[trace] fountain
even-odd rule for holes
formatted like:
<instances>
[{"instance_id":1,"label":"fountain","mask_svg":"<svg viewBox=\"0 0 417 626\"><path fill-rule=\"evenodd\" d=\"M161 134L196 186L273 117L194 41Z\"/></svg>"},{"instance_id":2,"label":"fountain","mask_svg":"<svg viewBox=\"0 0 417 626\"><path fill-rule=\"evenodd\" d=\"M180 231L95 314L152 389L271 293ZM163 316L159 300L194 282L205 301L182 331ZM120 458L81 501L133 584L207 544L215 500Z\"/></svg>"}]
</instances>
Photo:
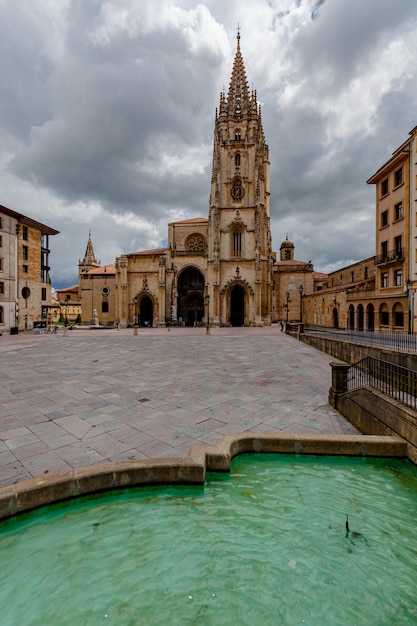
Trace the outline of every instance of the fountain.
<instances>
[{"instance_id":1,"label":"fountain","mask_svg":"<svg viewBox=\"0 0 417 626\"><path fill-rule=\"evenodd\" d=\"M272 454L246 454L233 458L230 472L208 472L204 485L145 486L89 496L50 506L7 520L0 527L2 566L0 573L0 600L4 624L60 623L153 624L342 624L415 624L417 613L415 556L417 552L417 470L407 459L389 458Z\"/></svg>"}]
</instances>

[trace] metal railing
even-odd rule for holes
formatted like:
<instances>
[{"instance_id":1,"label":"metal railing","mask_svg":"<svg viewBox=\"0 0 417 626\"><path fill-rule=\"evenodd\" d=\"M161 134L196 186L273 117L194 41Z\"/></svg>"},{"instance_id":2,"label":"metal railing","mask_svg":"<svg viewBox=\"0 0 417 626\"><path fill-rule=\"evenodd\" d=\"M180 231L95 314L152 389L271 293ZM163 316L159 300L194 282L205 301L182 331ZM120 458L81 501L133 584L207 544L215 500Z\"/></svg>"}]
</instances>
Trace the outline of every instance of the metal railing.
<instances>
[{"instance_id":1,"label":"metal railing","mask_svg":"<svg viewBox=\"0 0 417 626\"><path fill-rule=\"evenodd\" d=\"M417 371L413 370L382 360L369 356L350 366L347 383L348 390L353 390L367 386L376 389L413 409L417 409Z\"/></svg>"},{"instance_id":2,"label":"metal railing","mask_svg":"<svg viewBox=\"0 0 417 626\"><path fill-rule=\"evenodd\" d=\"M374 257L374 261L375 265L378 265L386 263L390 263L394 261L404 261L404 253L402 247L394 250L383 253Z\"/></svg>"},{"instance_id":3,"label":"metal railing","mask_svg":"<svg viewBox=\"0 0 417 626\"><path fill-rule=\"evenodd\" d=\"M417 335L413 333L408 333L405 331L393 331L389 330L383 331L338 330L337 329L304 326L304 333L307 334L326 336L332 338L344 340L353 343L377 345L388 347L393 349L411 352L417 352Z\"/></svg>"}]
</instances>

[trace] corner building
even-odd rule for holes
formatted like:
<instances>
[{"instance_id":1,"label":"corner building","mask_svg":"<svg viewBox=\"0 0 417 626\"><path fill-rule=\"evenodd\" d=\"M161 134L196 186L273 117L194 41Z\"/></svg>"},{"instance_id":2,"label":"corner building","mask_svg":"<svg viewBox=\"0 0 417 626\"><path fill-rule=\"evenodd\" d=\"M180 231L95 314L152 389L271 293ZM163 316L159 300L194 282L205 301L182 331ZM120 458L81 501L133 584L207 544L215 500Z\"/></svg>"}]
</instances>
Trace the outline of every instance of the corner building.
<instances>
[{"instance_id":1,"label":"corner building","mask_svg":"<svg viewBox=\"0 0 417 626\"><path fill-rule=\"evenodd\" d=\"M134 324L163 326L168 323L190 325L208 322L214 326L256 326L269 325L273 319L273 269L275 258L272 249L270 226L270 175L269 152L263 132L261 111L255 91L249 91L238 35L237 46L228 93L221 93L219 106L216 110L209 212L208 219L199 217L168 224L168 244L166 248L124 254L116 258L115 265L102 268L91 253L92 245L90 238L85 257L79 264L79 294L82 302L83 320L88 323L96 310L101 325L120 323L122 327Z\"/></svg>"}]
</instances>

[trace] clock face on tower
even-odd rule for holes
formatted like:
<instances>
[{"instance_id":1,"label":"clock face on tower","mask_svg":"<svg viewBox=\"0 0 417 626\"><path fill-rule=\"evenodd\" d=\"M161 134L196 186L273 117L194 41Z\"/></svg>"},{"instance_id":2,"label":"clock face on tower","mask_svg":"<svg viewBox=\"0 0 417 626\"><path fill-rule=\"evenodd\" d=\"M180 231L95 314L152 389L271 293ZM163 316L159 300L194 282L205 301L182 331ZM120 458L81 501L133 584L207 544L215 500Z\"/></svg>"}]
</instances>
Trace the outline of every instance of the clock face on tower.
<instances>
[{"instance_id":1,"label":"clock face on tower","mask_svg":"<svg viewBox=\"0 0 417 626\"><path fill-rule=\"evenodd\" d=\"M231 195L234 200L240 200L243 198L244 194L244 189L243 187L240 179L235 179L232 185L231 191Z\"/></svg>"}]
</instances>

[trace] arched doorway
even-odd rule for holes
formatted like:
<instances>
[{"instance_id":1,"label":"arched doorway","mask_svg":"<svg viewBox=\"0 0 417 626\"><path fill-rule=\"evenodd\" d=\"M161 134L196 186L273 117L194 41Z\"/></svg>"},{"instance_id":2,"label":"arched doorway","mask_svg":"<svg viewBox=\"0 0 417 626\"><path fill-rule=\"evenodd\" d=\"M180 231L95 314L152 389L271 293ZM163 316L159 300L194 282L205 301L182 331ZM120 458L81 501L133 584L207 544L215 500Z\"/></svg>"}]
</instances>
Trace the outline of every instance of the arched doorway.
<instances>
[{"instance_id":1,"label":"arched doorway","mask_svg":"<svg viewBox=\"0 0 417 626\"><path fill-rule=\"evenodd\" d=\"M334 307L333 312L333 327L336 329L338 329L339 325L338 318L338 311L336 307Z\"/></svg>"},{"instance_id":2,"label":"arched doorway","mask_svg":"<svg viewBox=\"0 0 417 626\"><path fill-rule=\"evenodd\" d=\"M202 321L204 314L204 278L201 272L195 268L187 268L178 276L178 308L177 313L178 321L184 322L186 326L191 326Z\"/></svg>"},{"instance_id":3,"label":"arched doorway","mask_svg":"<svg viewBox=\"0 0 417 626\"><path fill-rule=\"evenodd\" d=\"M372 304L368 304L366 311L367 313L367 330L370 331L374 331L375 326L375 322L374 307Z\"/></svg>"},{"instance_id":4,"label":"arched doorway","mask_svg":"<svg viewBox=\"0 0 417 626\"><path fill-rule=\"evenodd\" d=\"M403 307L401 303L398 302L394 304L392 312L393 316L393 326L396 328L404 328L404 314Z\"/></svg>"},{"instance_id":5,"label":"arched doorway","mask_svg":"<svg viewBox=\"0 0 417 626\"><path fill-rule=\"evenodd\" d=\"M379 324L380 328L389 328L390 322L389 310L387 304L383 302L380 306L379 311Z\"/></svg>"},{"instance_id":6,"label":"arched doorway","mask_svg":"<svg viewBox=\"0 0 417 626\"><path fill-rule=\"evenodd\" d=\"M359 304L357 308L357 328L360 332L364 330L364 309L362 304Z\"/></svg>"},{"instance_id":7,"label":"arched doorway","mask_svg":"<svg viewBox=\"0 0 417 626\"><path fill-rule=\"evenodd\" d=\"M349 323L349 327L348 325L349 330L354 330L355 326L354 321L354 307L351 303L351 305L349 305L348 317Z\"/></svg>"},{"instance_id":8,"label":"arched doorway","mask_svg":"<svg viewBox=\"0 0 417 626\"><path fill-rule=\"evenodd\" d=\"M139 324L142 326L153 326L153 304L151 299L149 296L145 296L141 299L140 303Z\"/></svg>"},{"instance_id":9,"label":"arched doorway","mask_svg":"<svg viewBox=\"0 0 417 626\"><path fill-rule=\"evenodd\" d=\"M230 295L230 322L232 326L244 326L244 307L245 293L243 288L239 285L235 285L232 289Z\"/></svg>"}]
</instances>

